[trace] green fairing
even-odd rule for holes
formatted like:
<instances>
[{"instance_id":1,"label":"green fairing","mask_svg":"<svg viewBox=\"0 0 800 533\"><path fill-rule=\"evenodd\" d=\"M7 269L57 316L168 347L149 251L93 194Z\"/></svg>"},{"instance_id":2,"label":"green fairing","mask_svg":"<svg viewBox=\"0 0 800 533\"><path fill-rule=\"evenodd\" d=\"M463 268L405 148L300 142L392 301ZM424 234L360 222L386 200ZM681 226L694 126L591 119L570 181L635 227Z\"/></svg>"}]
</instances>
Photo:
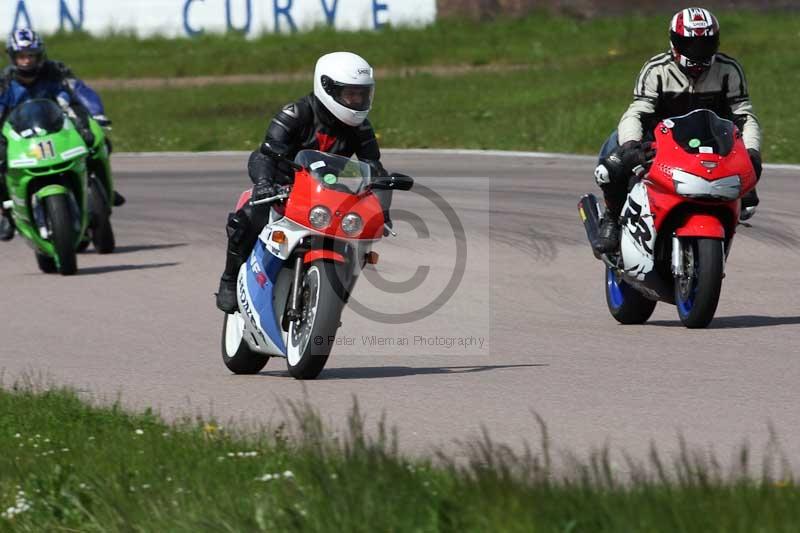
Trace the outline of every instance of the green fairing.
<instances>
[{"instance_id":1,"label":"green fairing","mask_svg":"<svg viewBox=\"0 0 800 533\"><path fill-rule=\"evenodd\" d=\"M91 130L95 137L92 156L71 119L65 117L60 129L53 131L28 129L21 132L15 131L11 124L13 112L2 126L2 134L8 142L6 183L10 199L14 202L12 214L19 233L28 240L38 255L48 257L60 266L62 262L52 241L53 233L43 239L36 221L45 221L47 209L43 208L47 198L62 195L66 197L73 223L73 251L85 237L89 223L88 186L89 174L93 173L105 189L106 198L111 198L114 188L104 130L94 120L90 120ZM35 100L21 104L49 107L48 101ZM55 108L47 110L56 113Z\"/></svg>"},{"instance_id":2,"label":"green fairing","mask_svg":"<svg viewBox=\"0 0 800 533\"><path fill-rule=\"evenodd\" d=\"M60 185L48 185L38 190L33 194L39 199L43 199L47 197L56 195L61 194L69 194L69 189L66 188Z\"/></svg>"}]
</instances>

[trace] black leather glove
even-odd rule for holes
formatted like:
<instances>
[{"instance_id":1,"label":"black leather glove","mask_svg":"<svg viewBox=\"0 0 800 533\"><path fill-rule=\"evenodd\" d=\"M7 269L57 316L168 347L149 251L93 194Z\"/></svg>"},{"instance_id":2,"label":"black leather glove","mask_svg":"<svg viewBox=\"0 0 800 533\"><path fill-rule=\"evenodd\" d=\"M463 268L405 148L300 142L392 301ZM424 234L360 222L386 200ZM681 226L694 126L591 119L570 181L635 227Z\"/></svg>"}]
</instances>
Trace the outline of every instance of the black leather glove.
<instances>
[{"instance_id":1,"label":"black leather glove","mask_svg":"<svg viewBox=\"0 0 800 533\"><path fill-rule=\"evenodd\" d=\"M742 208L753 207L758 206L760 202L759 198L757 194L756 189L751 189L742 199Z\"/></svg>"},{"instance_id":2,"label":"black leather glove","mask_svg":"<svg viewBox=\"0 0 800 533\"><path fill-rule=\"evenodd\" d=\"M755 171L757 180L759 180L761 176L762 172L762 161L761 156L759 151L751 148L752 149L747 149L748 154Z\"/></svg>"},{"instance_id":3,"label":"black leather glove","mask_svg":"<svg viewBox=\"0 0 800 533\"><path fill-rule=\"evenodd\" d=\"M640 166L647 169L655 156L655 152L654 143L643 143L635 141L629 141L622 146L620 155L622 164L626 171L633 172L636 168Z\"/></svg>"},{"instance_id":4,"label":"black leather glove","mask_svg":"<svg viewBox=\"0 0 800 533\"><path fill-rule=\"evenodd\" d=\"M274 196L278 194L276 185L269 181L263 180L256 183L253 188L252 192L251 201L255 202L269 198Z\"/></svg>"},{"instance_id":5,"label":"black leather glove","mask_svg":"<svg viewBox=\"0 0 800 533\"><path fill-rule=\"evenodd\" d=\"M86 144L90 151L93 151L94 147L95 140L95 136L88 127L84 128L79 126L78 131L80 135Z\"/></svg>"},{"instance_id":6,"label":"black leather glove","mask_svg":"<svg viewBox=\"0 0 800 533\"><path fill-rule=\"evenodd\" d=\"M648 168L655 156L655 149L653 143L642 143L638 141L628 141L615 150L604 159L602 164L605 166L609 173L609 178L612 183L626 183L636 167Z\"/></svg>"}]
</instances>

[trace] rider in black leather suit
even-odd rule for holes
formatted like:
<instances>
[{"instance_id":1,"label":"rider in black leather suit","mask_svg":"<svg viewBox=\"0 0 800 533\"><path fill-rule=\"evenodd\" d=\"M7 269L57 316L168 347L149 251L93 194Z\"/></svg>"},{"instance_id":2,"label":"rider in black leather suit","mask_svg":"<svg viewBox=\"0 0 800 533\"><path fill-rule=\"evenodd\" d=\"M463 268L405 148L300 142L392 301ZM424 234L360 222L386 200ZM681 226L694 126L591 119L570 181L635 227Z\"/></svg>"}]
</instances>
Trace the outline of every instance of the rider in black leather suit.
<instances>
[{"instance_id":1,"label":"rider in black leather suit","mask_svg":"<svg viewBox=\"0 0 800 533\"><path fill-rule=\"evenodd\" d=\"M299 151L307 149L317 150L346 157L357 156L359 160L370 163L378 176L387 174L380 162L380 151L373 127L366 118L370 107L374 85L372 70L364 60L353 54L339 52L320 57L315 74L315 92L285 106L272 120L264 137L271 149L293 159ZM236 282L239 268L250 252L268 219L269 208L248 205L229 215L226 229L228 237L227 255L224 272L221 277L216 303L220 310L230 313L237 309ZM248 162L248 173L254 184L252 201L275 196L277 186L291 184L294 178L293 171L262 153L261 149L252 152ZM375 191L382 206L387 225L391 227L388 210L391 202L391 191ZM341 68L353 70L354 77L341 75ZM347 78L348 83L340 82L336 77Z\"/></svg>"}]
</instances>

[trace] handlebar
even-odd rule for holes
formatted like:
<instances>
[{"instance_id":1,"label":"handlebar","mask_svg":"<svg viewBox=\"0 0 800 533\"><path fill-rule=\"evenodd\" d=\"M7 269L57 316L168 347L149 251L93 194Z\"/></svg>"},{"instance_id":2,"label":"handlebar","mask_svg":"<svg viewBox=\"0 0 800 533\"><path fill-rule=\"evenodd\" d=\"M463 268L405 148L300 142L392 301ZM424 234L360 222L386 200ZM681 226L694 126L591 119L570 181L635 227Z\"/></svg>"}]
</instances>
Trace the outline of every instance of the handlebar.
<instances>
[{"instance_id":1,"label":"handlebar","mask_svg":"<svg viewBox=\"0 0 800 533\"><path fill-rule=\"evenodd\" d=\"M254 206L268 204L273 203L277 201L284 200L289 198L289 192L283 192L279 194L271 197L270 197L255 201L251 201L250 204Z\"/></svg>"}]
</instances>

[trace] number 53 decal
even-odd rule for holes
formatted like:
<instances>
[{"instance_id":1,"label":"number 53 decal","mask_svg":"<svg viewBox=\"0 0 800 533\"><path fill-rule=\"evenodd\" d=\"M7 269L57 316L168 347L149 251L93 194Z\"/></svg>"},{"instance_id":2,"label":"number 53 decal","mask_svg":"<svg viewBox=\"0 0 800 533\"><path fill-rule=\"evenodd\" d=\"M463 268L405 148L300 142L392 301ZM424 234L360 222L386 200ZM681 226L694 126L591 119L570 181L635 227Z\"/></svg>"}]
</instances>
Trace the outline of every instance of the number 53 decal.
<instances>
[{"instance_id":1,"label":"number 53 decal","mask_svg":"<svg viewBox=\"0 0 800 533\"><path fill-rule=\"evenodd\" d=\"M35 157L40 160L54 159L56 155L54 147L52 141L48 140L47 141L43 141L36 144L34 150Z\"/></svg>"}]
</instances>

